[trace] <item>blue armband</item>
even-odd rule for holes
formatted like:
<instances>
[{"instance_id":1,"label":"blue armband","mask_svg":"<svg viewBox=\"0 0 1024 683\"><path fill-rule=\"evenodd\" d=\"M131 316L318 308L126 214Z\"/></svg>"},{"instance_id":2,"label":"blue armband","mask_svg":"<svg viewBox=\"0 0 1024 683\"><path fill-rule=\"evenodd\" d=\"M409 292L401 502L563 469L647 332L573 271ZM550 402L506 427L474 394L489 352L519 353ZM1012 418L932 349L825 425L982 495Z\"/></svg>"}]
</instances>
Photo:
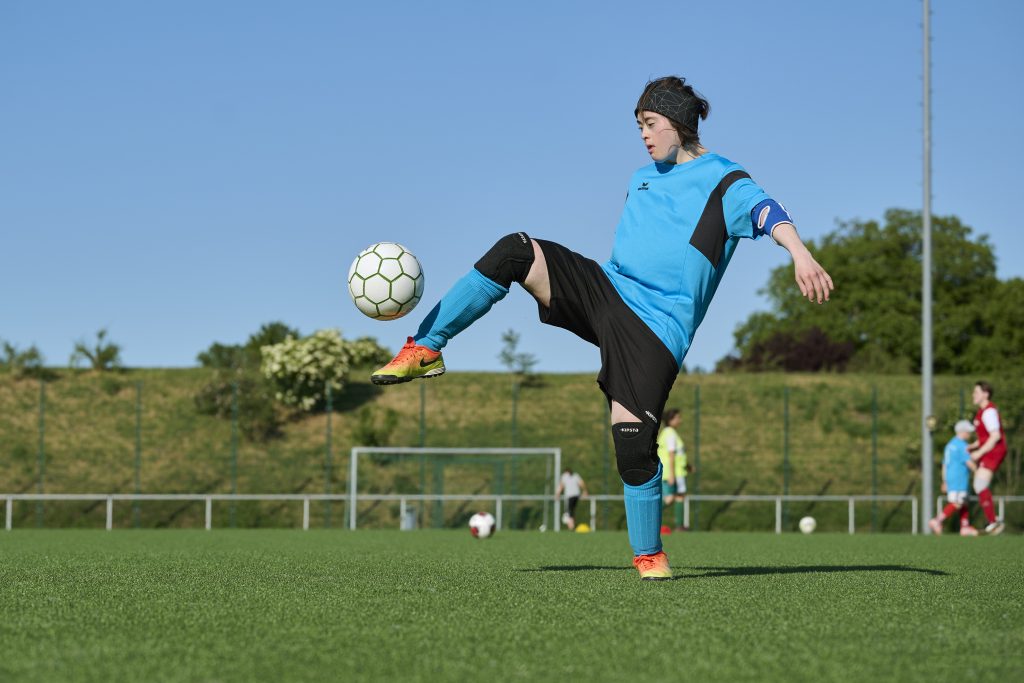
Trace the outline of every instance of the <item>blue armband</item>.
<instances>
[{"instance_id":1,"label":"blue armband","mask_svg":"<svg viewBox=\"0 0 1024 683\"><path fill-rule=\"evenodd\" d=\"M793 224L793 219L783 206L774 200L769 198L758 203L751 212L751 218L755 236L766 235L770 237L773 230L779 223L788 223Z\"/></svg>"}]
</instances>

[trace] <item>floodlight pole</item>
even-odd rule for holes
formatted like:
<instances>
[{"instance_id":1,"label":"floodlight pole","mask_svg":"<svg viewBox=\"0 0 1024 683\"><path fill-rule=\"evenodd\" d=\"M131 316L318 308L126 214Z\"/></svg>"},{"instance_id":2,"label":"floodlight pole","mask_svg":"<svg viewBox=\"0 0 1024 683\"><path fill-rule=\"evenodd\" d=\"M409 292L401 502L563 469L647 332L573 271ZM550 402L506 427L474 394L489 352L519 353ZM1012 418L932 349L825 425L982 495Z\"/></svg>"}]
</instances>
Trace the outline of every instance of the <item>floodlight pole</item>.
<instances>
[{"instance_id":1,"label":"floodlight pole","mask_svg":"<svg viewBox=\"0 0 1024 683\"><path fill-rule=\"evenodd\" d=\"M932 415L933 358L932 324L931 201L931 125L930 50L930 0L923 0L923 207L922 214L923 230L922 253L922 421L921 425L922 445L922 502L921 529L924 534L930 534L928 522L933 516L933 480L934 460L931 430L935 419Z\"/></svg>"}]
</instances>

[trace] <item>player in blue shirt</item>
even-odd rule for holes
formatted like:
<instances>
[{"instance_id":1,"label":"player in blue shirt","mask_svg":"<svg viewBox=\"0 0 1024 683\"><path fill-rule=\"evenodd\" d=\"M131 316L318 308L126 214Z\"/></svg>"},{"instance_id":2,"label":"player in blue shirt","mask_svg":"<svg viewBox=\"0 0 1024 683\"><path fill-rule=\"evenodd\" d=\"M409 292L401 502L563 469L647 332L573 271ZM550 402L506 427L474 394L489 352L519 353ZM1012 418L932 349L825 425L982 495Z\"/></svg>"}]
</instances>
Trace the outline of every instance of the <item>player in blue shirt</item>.
<instances>
[{"instance_id":1,"label":"player in blue shirt","mask_svg":"<svg viewBox=\"0 0 1024 683\"><path fill-rule=\"evenodd\" d=\"M618 469L624 485L627 526L636 568L644 580L661 580L672 576L661 542L661 468L655 439L664 405L689 346L740 240L768 236L790 252L800 293L819 304L828 299L834 283L808 251L784 207L769 197L739 165L706 150L700 142L697 124L708 116L709 103L681 78L670 76L647 83L633 112L652 163L636 172L630 181L610 260L601 265L560 245L518 232L500 239L441 299L394 359L370 377L375 384L391 384L440 375L446 370L440 351L450 339L488 311L517 281L538 301L540 321L569 330L599 347L602 365L597 380L609 403Z\"/></svg>"},{"instance_id":2,"label":"player in blue shirt","mask_svg":"<svg viewBox=\"0 0 1024 683\"><path fill-rule=\"evenodd\" d=\"M937 516L929 521L929 526L935 535L941 535L944 521L958 511L966 512L970 471L976 470L977 466L969 454L968 443L974 436L975 429L971 421L961 420L954 426L955 436L945 445L942 470L943 480L941 490L947 494L947 504ZM961 514L960 535L965 536L978 536L978 531L969 523L969 516Z\"/></svg>"}]
</instances>

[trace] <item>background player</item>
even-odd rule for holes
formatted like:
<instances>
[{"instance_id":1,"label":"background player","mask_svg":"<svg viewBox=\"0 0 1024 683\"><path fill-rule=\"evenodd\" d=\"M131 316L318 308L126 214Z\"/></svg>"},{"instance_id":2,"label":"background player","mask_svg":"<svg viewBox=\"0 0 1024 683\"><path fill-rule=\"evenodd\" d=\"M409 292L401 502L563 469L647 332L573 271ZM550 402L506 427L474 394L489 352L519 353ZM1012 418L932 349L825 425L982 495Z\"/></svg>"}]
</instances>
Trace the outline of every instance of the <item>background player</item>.
<instances>
[{"instance_id":1,"label":"background player","mask_svg":"<svg viewBox=\"0 0 1024 683\"><path fill-rule=\"evenodd\" d=\"M680 409L672 408L665 411L662 420L663 425L658 436L658 455L662 465L663 475L663 499L666 506L675 503L674 513L676 530L684 530L684 505L686 490L686 476L688 469L684 443L677 430L681 420Z\"/></svg>"},{"instance_id":2,"label":"background player","mask_svg":"<svg viewBox=\"0 0 1024 683\"><path fill-rule=\"evenodd\" d=\"M975 430L971 422L962 419L954 427L955 436L945 445L942 472L943 479L941 489L947 496L947 504L936 517L929 521L930 528L937 535L941 535L944 521L956 512L961 510L960 521L960 535L965 536L977 536L978 532L969 522L969 516L962 513L967 511L967 502L969 478L969 472L978 469L968 452L968 441L973 438Z\"/></svg>"},{"instance_id":3,"label":"background player","mask_svg":"<svg viewBox=\"0 0 1024 683\"><path fill-rule=\"evenodd\" d=\"M575 510L581 496L589 495L587 489L585 482L579 474L566 467L561 476L560 480L556 493L556 498L564 494L566 498L566 511L563 519L570 530L575 530Z\"/></svg>"},{"instance_id":4,"label":"background player","mask_svg":"<svg viewBox=\"0 0 1024 683\"><path fill-rule=\"evenodd\" d=\"M979 407L973 422L977 435L977 440L968 445L972 458L978 465L974 478L973 487L988 523L984 532L994 535L1001 533L1005 527L1003 521L996 518L994 504L990 487L995 473L1005 458L1007 450L1005 436L1001 428L1001 421L997 407L990 401L994 393L992 386L986 381L978 381L972 390L972 402Z\"/></svg>"},{"instance_id":5,"label":"background player","mask_svg":"<svg viewBox=\"0 0 1024 683\"><path fill-rule=\"evenodd\" d=\"M738 164L708 151L700 143L697 124L708 116L709 103L681 78L670 76L646 84L633 112L643 142L653 162L632 174L610 259L602 265L553 242L530 238L524 231L507 235L496 244L446 293L391 362L371 375L374 384L392 384L445 371L440 349L507 294L513 282L521 284L538 302L541 322L569 330L600 348L601 366L597 381L609 402L618 471L623 482L628 535L641 580L663 580L673 577L660 539L662 469L657 455L656 436L661 414L684 357L741 238L756 239L766 234L789 251L801 294L820 303L828 299L834 283L803 244L786 209L767 195Z\"/></svg>"}]
</instances>

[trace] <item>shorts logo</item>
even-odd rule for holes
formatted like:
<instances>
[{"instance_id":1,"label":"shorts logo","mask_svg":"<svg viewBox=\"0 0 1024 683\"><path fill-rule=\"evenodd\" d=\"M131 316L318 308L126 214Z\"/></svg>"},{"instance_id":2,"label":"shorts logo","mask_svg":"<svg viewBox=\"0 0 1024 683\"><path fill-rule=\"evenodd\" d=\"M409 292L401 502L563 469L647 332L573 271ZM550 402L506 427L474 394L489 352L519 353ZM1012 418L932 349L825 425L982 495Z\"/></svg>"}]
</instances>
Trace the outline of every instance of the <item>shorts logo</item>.
<instances>
[{"instance_id":1,"label":"shorts logo","mask_svg":"<svg viewBox=\"0 0 1024 683\"><path fill-rule=\"evenodd\" d=\"M643 182L637 189L638 191L642 191L649 190L649 183L647 182Z\"/></svg>"},{"instance_id":2,"label":"shorts logo","mask_svg":"<svg viewBox=\"0 0 1024 683\"><path fill-rule=\"evenodd\" d=\"M639 433L640 429L635 427L621 427L618 429L622 432L631 433Z\"/></svg>"},{"instance_id":3,"label":"shorts logo","mask_svg":"<svg viewBox=\"0 0 1024 683\"><path fill-rule=\"evenodd\" d=\"M650 411L644 410L645 414L653 421L658 422L658 420Z\"/></svg>"},{"instance_id":4,"label":"shorts logo","mask_svg":"<svg viewBox=\"0 0 1024 683\"><path fill-rule=\"evenodd\" d=\"M527 239L526 233L522 232L517 233L517 234L523 243L526 244L528 241L528 237Z\"/></svg>"}]
</instances>

